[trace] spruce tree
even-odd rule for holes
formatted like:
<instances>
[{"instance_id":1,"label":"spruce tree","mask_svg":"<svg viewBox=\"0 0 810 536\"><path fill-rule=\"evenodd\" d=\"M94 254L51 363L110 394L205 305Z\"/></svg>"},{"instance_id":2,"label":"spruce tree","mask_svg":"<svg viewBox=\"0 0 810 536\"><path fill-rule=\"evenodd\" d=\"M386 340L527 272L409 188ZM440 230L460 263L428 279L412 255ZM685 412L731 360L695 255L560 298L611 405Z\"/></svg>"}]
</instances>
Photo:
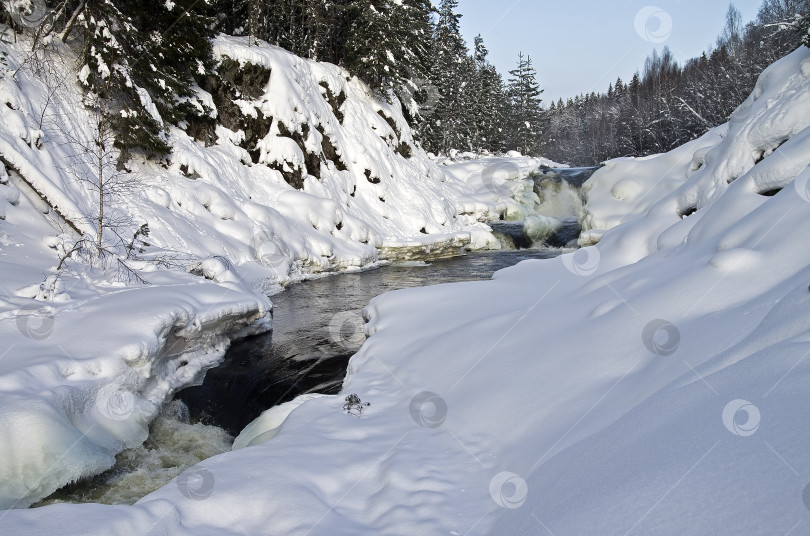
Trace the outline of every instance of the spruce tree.
<instances>
[{"instance_id":1,"label":"spruce tree","mask_svg":"<svg viewBox=\"0 0 810 536\"><path fill-rule=\"evenodd\" d=\"M540 142L541 117L542 113L540 96L542 92L536 79L536 72L529 57L525 56L520 52L517 68L510 71L511 77L508 84L508 91L511 107L510 129L512 129L511 142L512 146L522 152L529 154L537 150Z\"/></svg>"},{"instance_id":2,"label":"spruce tree","mask_svg":"<svg viewBox=\"0 0 810 536\"><path fill-rule=\"evenodd\" d=\"M352 27L351 8L356 0L326 0L327 6L326 12L329 23L329 34L326 43L321 48L321 59L335 64L341 64L345 53L345 47L350 35L351 25Z\"/></svg>"},{"instance_id":3,"label":"spruce tree","mask_svg":"<svg viewBox=\"0 0 810 536\"><path fill-rule=\"evenodd\" d=\"M131 150L139 150L149 155L162 155L170 151L163 132L165 120L176 124L207 114L203 106L193 104L195 77L204 75L212 66L209 20L195 10L196 2L192 0L169 2L158 0L127 1L123 0L103 0L86 3L78 21L84 33L79 80L88 91L103 103L103 112L116 135L115 144L125 158Z\"/></svg>"},{"instance_id":4,"label":"spruce tree","mask_svg":"<svg viewBox=\"0 0 810 536\"><path fill-rule=\"evenodd\" d=\"M84 30L83 48L80 55L82 66L79 71L79 81L90 93L91 98L85 100L99 115L99 121L115 124L113 128L120 136L114 141L117 147L125 151L138 148L152 154L166 154L170 149L161 136L162 121L150 113L146 99L147 93L140 94L141 87L134 81L128 59L132 57L129 53L138 43L138 31L130 17L111 0L86 4L77 24Z\"/></svg>"},{"instance_id":5,"label":"spruce tree","mask_svg":"<svg viewBox=\"0 0 810 536\"><path fill-rule=\"evenodd\" d=\"M504 131L503 127L507 120L506 115L507 107L502 78L495 68L487 61L488 51L480 35L475 38L474 45L474 57L476 70L473 87L471 89L474 94L473 127L473 145L476 150L502 151L505 147Z\"/></svg>"},{"instance_id":6,"label":"spruce tree","mask_svg":"<svg viewBox=\"0 0 810 536\"><path fill-rule=\"evenodd\" d=\"M200 108L187 101L195 95L192 89L197 79L213 68L213 57L211 43L212 33L209 19L197 10L198 0L141 0L139 7L140 16L135 18L139 34L148 36L145 43L140 43L134 50L137 59L131 63L136 83L147 89L164 120L174 123L200 116Z\"/></svg>"},{"instance_id":7,"label":"spruce tree","mask_svg":"<svg viewBox=\"0 0 810 536\"><path fill-rule=\"evenodd\" d=\"M395 3L388 0L358 0L353 7L353 22L345 50L344 65L350 72L366 82L378 96L388 98L398 84L399 72L396 54L400 52L397 37L397 29L391 27L394 20Z\"/></svg>"},{"instance_id":8,"label":"spruce tree","mask_svg":"<svg viewBox=\"0 0 810 536\"><path fill-rule=\"evenodd\" d=\"M431 16L433 10L430 0L403 0L401 4L395 6L392 24L397 42L397 82L394 90L403 105L403 113L414 127L421 116L420 109L423 105L428 108L432 106L436 96L429 80L430 48L433 32L433 24ZM429 109L425 109L426 115L433 112Z\"/></svg>"},{"instance_id":9,"label":"spruce tree","mask_svg":"<svg viewBox=\"0 0 810 536\"><path fill-rule=\"evenodd\" d=\"M431 38L432 24L430 19L431 7L428 0L359 0L353 4L349 14L351 21L349 35L344 46L342 64L352 73L367 83L378 96L388 100L397 95L404 103L411 116L419 114L415 106L419 99L415 98L426 83L429 48L427 44Z\"/></svg>"},{"instance_id":10,"label":"spruce tree","mask_svg":"<svg viewBox=\"0 0 810 536\"><path fill-rule=\"evenodd\" d=\"M432 81L440 96L435 112L422 126L426 146L434 151L446 153L455 148L462 148L467 138L465 131L466 124L465 116L468 111L463 108L463 95L468 81L465 77L467 62L467 49L460 33L460 15L455 11L458 5L458 0L442 0L439 9L437 25L435 30L431 58Z\"/></svg>"}]
</instances>

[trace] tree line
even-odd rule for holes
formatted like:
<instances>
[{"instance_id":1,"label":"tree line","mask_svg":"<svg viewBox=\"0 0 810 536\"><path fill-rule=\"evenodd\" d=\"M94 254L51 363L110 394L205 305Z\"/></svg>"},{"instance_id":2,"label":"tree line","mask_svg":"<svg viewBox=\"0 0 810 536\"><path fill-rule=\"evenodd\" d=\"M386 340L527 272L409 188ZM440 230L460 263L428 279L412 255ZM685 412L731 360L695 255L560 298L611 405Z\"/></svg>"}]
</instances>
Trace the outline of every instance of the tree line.
<instances>
[{"instance_id":1,"label":"tree line","mask_svg":"<svg viewBox=\"0 0 810 536\"><path fill-rule=\"evenodd\" d=\"M151 157L169 153L165 125L197 125L214 120L203 102L196 100L192 87L202 86L202 78L215 69L210 38L220 33L261 40L284 48L302 57L341 65L365 82L377 98L400 101L406 118L427 150L445 154L452 150L501 151L517 148L529 153L538 149L541 108L536 74L530 58L521 56L507 83L487 59L488 51L479 35L471 52L460 34L458 0L442 0L436 9L429 0L190 0L8 0L0 3L0 19L20 31L33 31L40 43L57 37L79 53L77 77L90 96L85 103L106 117L115 136L114 143L125 159L135 151ZM49 14L35 27L26 28L25 11L45 1Z\"/></svg>"},{"instance_id":2,"label":"tree line","mask_svg":"<svg viewBox=\"0 0 810 536\"><path fill-rule=\"evenodd\" d=\"M399 99L406 117L426 150L447 154L451 149L494 152L517 148L527 151L537 150L540 131L540 90L530 58L520 56L517 67L506 82L487 59L488 52L481 36L476 37L471 51L461 36L458 0L441 0L435 9L430 0L217 0L213 7L218 21L217 31L235 35L247 35L282 47L302 57L341 65L368 84L377 97L388 100Z\"/></svg>"},{"instance_id":3,"label":"tree line","mask_svg":"<svg viewBox=\"0 0 810 536\"><path fill-rule=\"evenodd\" d=\"M642 156L667 151L695 138L726 121L735 108L747 98L764 68L793 50L803 42L810 45L807 32L810 0L765 0L755 20L744 26L739 12L732 3L727 13L724 28L714 47L700 56L678 66L669 48L653 52L647 59L641 73L636 73L628 83L620 79L610 85L606 93L590 93L553 103L544 113L542 150L545 156L556 161L580 165L594 165L610 158L621 156Z\"/></svg>"},{"instance_id":4,"label":"tree line","mask_svg":"<svg viewBox=\"0 0 810 536\"><path fill-rule=\"evenodd\" d=\"M763 68L792 50L805 38L810 0L765 0L755 21L743 26L739 11L730 6L724 30L713 49L680 67L669 50L655 51L629 83L619 79L605 93L581 95L543 108L537 75L531 58L521 54L506 80L488 60L488 51L481 36L475 37L471 50L461 35L457 0L441 0L435 8L430 0L68 0L6 0L0 3L0 19L22 31L27 20L18 13L45 1L49 13L34 30L40 43L57 37L75 49L79 57L77 77L89 95L85 104L107 118L117 148L126 159L133 151L154 157L169 153L165 125L197 126L215 121L205 103L196 100L194 90L215 68L210 40L219 33L265 41L307 58L339 64L364 81L379 99L398 100L421 145L430 152L447 154L454 150L497 153L513 149L573 164L593 164L615 156L642 155L669 150L725 121L732 110L748 95Z\"/></svg>"}]
</instances>

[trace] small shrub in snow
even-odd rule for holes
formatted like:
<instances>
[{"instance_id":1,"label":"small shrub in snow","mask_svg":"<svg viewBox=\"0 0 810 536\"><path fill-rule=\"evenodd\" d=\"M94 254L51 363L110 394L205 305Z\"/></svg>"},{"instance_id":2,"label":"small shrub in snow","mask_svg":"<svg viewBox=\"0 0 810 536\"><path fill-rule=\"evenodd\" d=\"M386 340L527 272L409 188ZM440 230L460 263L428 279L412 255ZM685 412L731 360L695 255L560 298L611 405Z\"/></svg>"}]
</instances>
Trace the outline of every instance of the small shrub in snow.
<instances>
[{"instance_id":1,"label":"small shrub in snow","mask_svg":"<svg viewBox=\"0 0 810 536\"><path fill-rule=\"evenodd\" d=\"M359 418L361 415L364 407L367 407L371 405L369 402L363 403L357 394L352 394L348 395L345 399L345 403L343 407L347 414L355 416Z\"/></svg>"},{"instance_id":2,"label":"small shrub in snow","mask_svg":"<svg viewBox=\"0 0 810 536\"><path fill-rule=\"evenodd\" d=\"M145 248L151 245L144 240L148 238L150 231L147 223L144 223L136 230L131 241L126 245L127 253L127 257L130 258L135 253L145 253Z\"/></svg>"}]
</instances>

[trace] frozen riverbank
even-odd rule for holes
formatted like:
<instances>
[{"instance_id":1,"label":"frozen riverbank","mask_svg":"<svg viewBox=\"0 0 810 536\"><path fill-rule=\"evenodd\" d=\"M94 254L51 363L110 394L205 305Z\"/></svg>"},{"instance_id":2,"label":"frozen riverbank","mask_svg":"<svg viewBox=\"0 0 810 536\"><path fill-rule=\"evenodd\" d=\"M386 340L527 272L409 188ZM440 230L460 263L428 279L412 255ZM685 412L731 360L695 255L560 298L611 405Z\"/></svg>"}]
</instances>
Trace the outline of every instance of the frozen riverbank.
<instances>
[{"instance_id":1,"label":"frozen riverbank","mask_svg":"<svg viewBox=\"0 0 810 536\"><path fill-rule=\"evenodd\" d=\"M201 384L182 389L151 426L147 443L124 451L116 457L116 465L101 475L59 491L38 504L61 502L99 502L105 504L131 504L165 484L190 466L231 449L234 437L265 410L309 393L334 394L340 392L350 357L364 343L362 310L372 298L387 291L457 281L489 279L495 270L510 266L528 258L552 258L564 251L545 247L531 250L478 252L446 260L392 265L353 274L342 274L292 285L273 297L273 331L235 342L227 351L221 364L207 372ZM283 413L287 406L274 408ZM249 429L240 435L250 437Z\"/></svg>"},{"instance_id":2,"label":"frozen riverbank","mask_svg":"<svg viewBox=\"0 0 810 536\"><path fill-rule=\"evenodd\" d=\"M0 465L0 503L4 508L23 507L76 479L89 476L113 466L115 453L145 441L149 423L159 412L162 404L179 388L192 382L221 359L231 340L270 328L269 300L258 298L246 289L233 288L155 273L151 287L92 290L75 286L62 302L44 304L19 297L4 303L0 335L6 346L0 365L0 422L4 431L0 443L3 461ZM3 271L23 269L3 259Z\"/></svg>"},{"instance_id":3,"label":"frozen riverbank","mask_svg":"<svg viewBox=\"0 0 810 536\"><path fill-rule=\"evenodd\" d=\"M16 42L0 40L0 217L0 331L5 347L0 350L0 421L8 432L0 441L0 506L23 507L70 482L107 469L118 451L141 443L164 402L179 388L199 381L204 371L220 361L231 340L269 328L270 303L263 295L288 283L326 274L371 268L390 258L458 254L462 248L492 248L500 245L483 220L509 210L533 211L537 200L524 194L530 173L546 161L528 158L495 158L459 179L431 160L415 143L398 105L375 101L365 85L334 65L303 60L273 46L248 46L247 39L220 37L214 42L218 69L208 81L219 89L211 93L200 87L192 100L211 109L212 128L190 134L176 127L166 134L173 152L159 163L134 156L124 164L114 150L100 162L92 158L98 127L75 77L74 54L57 41L31 55L32 41L21 34ZM101 229L98 183L106 181ZM497 179L492 185L480 179L483 174Z\"/></svg>"}]
</instances>

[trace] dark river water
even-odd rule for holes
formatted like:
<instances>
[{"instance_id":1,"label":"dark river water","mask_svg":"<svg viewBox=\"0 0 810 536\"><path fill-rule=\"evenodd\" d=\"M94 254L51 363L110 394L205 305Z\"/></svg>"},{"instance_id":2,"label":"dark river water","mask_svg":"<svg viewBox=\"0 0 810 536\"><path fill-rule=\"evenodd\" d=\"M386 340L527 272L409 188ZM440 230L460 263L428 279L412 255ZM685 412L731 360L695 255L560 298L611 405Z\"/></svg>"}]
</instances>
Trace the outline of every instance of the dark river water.
<instances>
[{"instance_id":1,"label":"dark river water","mask_svg":"<svg viewBox=\"0 0 810 536\"><path fill-rule=\"evenodd\" d=\"M516 264L524 259L550 258L559 255L562 249L541 247L508 251L478 252L459 257L422 264L391 265L360 273L339 275L292 285L272 298L274 311L272 332L235 343L227 353L223 364L208 372L202 385L185 389L177 395L189 408L192 420L218 426L235 435L263 411L275 405L291 400L301 394L314 392L332 394L340 391L349 359L363 342L362 327L362 310L372 298L389 291L405 288L463 281L489 279L495 271Z\"/></svg>"}]
</instances>

